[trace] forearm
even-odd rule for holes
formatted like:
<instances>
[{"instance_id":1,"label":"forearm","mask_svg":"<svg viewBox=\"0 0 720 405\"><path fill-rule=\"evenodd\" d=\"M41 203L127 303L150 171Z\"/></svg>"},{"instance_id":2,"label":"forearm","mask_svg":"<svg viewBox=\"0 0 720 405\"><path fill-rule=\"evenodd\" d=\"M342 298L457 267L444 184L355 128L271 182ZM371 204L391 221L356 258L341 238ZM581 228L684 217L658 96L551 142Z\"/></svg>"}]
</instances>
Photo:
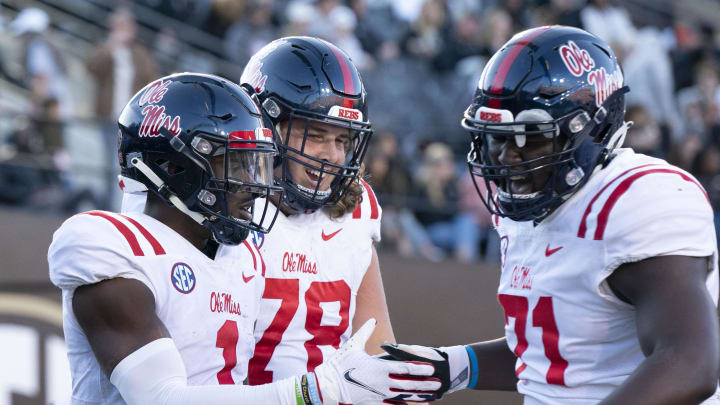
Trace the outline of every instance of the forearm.
<instances>
[{"instance_id":1,"label":"forearm","mask_svg":"<svg viewBox=\"0 0 720 405\"><path fill-rule=\"evenodd\" d=\"M507 345L505 338L500 338L494 340L476 343L468 345L474 352L477 359L477 383L471 388L479 390L491 390L516 391L517 377L515 373L515 366L517 358L510 350Z\"/></svg>"},{"instance_id":2,"label":"forearm","mask_svg":"<svg viewBox=\"0 0 720 405\"><path fill-rule=\"evenodd\" d=\"M707 377L715 374L702 365L708 360L694 361L681 354L667 351L654 353L643 361L632 375L610 395L599 404L604 405L627 404L642 405L651 404L655 405L698 404L715 392L717 381Z\"/></svg>"},{"instance_id":3,"label":"forearm","mask_svg":"<svg viewBox=\"0 0 720 405\"><path fill-rule=\"evenodd\" d=\"M170 339L159 339L144 346L121 361L113 371L110 377L111 382L115 385L128 405L154 404L163 405L191 405L195 404L222 405L230 403L239 405L248 404L268 403L282 405L294 405L298 404L296 392L300 394L300 379L295 377L260 386L226 385L204 386L188 386L184 364L179 353Z\"/></svg>"}]
</instances>

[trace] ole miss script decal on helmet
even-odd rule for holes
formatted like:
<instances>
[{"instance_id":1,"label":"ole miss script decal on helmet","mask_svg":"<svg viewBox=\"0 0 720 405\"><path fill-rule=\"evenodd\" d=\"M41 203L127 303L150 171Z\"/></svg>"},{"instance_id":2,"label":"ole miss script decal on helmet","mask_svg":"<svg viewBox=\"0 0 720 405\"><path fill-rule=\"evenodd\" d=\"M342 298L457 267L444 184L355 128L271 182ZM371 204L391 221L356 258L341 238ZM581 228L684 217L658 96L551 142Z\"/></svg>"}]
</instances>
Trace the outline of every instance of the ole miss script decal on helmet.
<instances>
[{"instance_id":1,"label":"ole miss script decal on helmet","mask_svg":"<svg viewBox=\"0 0 720 405\"><path fill-rule=\"evenodd\" d=\"M176 135L180 133L181 129L179 116L169 116L165 114L165 105L156 105L161 102L171 82L170 80L164 81L160 79L149 86L138 101L140 106L147 104L142 110L143 118L139 132L139 136L157 137L161 135L159 131L161 127L165 127L172 133Z\"/></svg>"},{"instance_id":2,"label":"ole miss script decal on helmet","mask_svg":"<svg viewBox=\"0 0 720 405\"><path fill-rule=\"evenodd\" d=\"M618 69L613 72L608 74L603 66L598 69L592 70L595 65L595 60L592 58L587 50L581 48L571 40L565 45L560 46L558 50L567 69L574 76L579 77L587 72L587 82L595 86L595 102L598 107L615 91L623 86L623 77L621 71Z\"/></svg>"}]
</instances>

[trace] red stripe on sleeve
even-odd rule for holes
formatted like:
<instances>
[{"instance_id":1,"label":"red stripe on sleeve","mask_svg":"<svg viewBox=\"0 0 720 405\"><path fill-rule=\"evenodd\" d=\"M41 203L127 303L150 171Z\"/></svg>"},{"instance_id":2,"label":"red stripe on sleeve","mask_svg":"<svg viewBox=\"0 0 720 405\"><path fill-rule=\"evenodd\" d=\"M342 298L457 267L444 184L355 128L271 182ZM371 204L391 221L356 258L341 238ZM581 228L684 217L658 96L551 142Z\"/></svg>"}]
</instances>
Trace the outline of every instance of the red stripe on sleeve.
<instances>
[{"instance_id":1,"label":"red stripe on sleeve","mask_svg":"<svg viewBox=\"0 0 720 405\"><path fill-rule=\"evenodd\" d=\"M144 253L139 244L137 239L132 231L124 224L115 218L105 213L97 211L89 211L84 214L100 217L105 219L112 223L118 230L124 236L128 242L135 256L144 256Z\"/></svg>"},{"instance_id":2,"label":"red stripe on sleeve","mask_svg":"<svg viewBox=\"0 0 720 405\"><path fill-rule=\"evenodd\" d=\"M365 181L361 179L360 181L365 188L367 192L369 199L371 211L370 219L378 219L379 215L379 212L377 200L373 190L371 188Z\"/></svg>"},{"instance_id":3,"label":"red stripe on sleeve","mask_svg":"<svg viewBox=\"0 0 720 405\"><path fill-rule=\"evenodd\" d=\"M709 203L709 198L702 186L693 179L684 173L677 170L669 169L652 169L633 174L621 182L608 198L598 216L598 224L594 236L594 240L602 240L604 236L604 232L606 228L610 213L615 204L618 200L630 187L636 180L646 175L656 173L671 173L678 174L683 180L694 183L703 193L708 201Z\"/></svg>"},{"instance_id":4,"label":"red stripe on sleeve","mask_svg":"<svg viewBox=\"0 0 720 405\"><path fill-rule=\"evenodd\" d=\"M162 246L157 240L157 239L152 236L147 229L135 220L131 218L124 215L120 215L124 218L133 224L141 233L148 241L151 245L156 255L165 255L166 253Z\"/></svg>"},{"instance_id":5,"label":"red stripe on sleeve","mask_svg":"<svg viewBox=\"0 0 720 405\"><path fill-rule=\"evenodd\" d=\"M625 171L613 179L609 182L592 198L587 207L584 213L579 227L577 236L581 238L585 238L586 233L587 229L587 218L591 212L594 203L607 188L617 180L629 172L638 169L649 166L656 166L660 164L647 164L635 167L634 167Z\"/></svg>"},{"instance_id":6,"label":"red stripe on sleeve","mask_svg":"<svg viewBox=\"0 0 720 405\"><path fill-rule=\"evenodd\" d=\"M257 271L257 261L255 255L255 254L248 241L246 240L242 242L247 248L250 252L253 260L253 265L256 271Z\"/></svg>"}]
</instances>

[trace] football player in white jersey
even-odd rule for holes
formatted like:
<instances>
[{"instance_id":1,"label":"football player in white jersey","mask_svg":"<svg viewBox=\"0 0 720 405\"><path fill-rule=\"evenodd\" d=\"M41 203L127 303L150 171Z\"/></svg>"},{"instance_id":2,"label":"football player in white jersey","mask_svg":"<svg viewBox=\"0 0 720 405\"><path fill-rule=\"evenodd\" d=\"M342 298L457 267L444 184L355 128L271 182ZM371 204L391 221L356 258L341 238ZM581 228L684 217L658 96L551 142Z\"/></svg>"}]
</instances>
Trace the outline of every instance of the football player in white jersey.
<instances>
[{"instance_id":1,"label":"football player in white jersey","mask_svg":"<svg viewBox=\"0 0 720 405\"><path fill-rule=\"evenodd\" d=\"M387 309L377 256L373 243L380 238L381 209L370 186L361 179L361 166L371 134L364 86L358 71L344 51L325 41L309 37L286 37L272 42L256 53L245 68L240 81L256 90L268 125L274 128L280 156L276 161L275 178L285 191L284 200L273 199L272 208L280 208L274 231L254 240L262 254L266 267L266 284L256 330L256 349L249 366L249 384L262 384L311 371L331 355L369 318L377 318L378 326L367 346L368 353L381 353L380 342L394 340Z\"/></svg>"},{"instance_id":2,"label":"football player in white jersey","mask_svg":"<svg viewBox=\"0 0 720 405\"><path fill-rule=\"evenodd\" d=\"M677 404L720 403L717 391L720 361L717 312L718 290L718 258L712 212L706 192L690 174L661 160L620 148L630 123L625 122L624 82L615 55L606 43L583 30L555 25L520 32L492 57L483 71L474 99L462 122L473 138L468 161L475 182L484 182L488 193L479 193L492 213L503 244L498 299L505 313L505 338L463 346L435 348L403 345L384 346L396 359L434 361L443 385L439 395L465 388L517 391L524 395L524 404Z\"/></svg>"},{"instance_id":3,"label":"football player in white jersey","mask_svg":"<svg viewBox=\"0 0 720 405\"><path fill-rule=\"evenodd\" d=\"M273 160L277 151L270 130L263 126L259 107L246 90L233 83L212 75L182 73L153 81L132 98L119 117L119 159L124 175L145 185L149 191L144 211L122 214L94 210L71 217L55 233L48 254L51 281L63 290L64 327L73 381L72 404L300 404L377 403L402 393L435 390L440 383L432 379L412 379L410 375L430 375L433 366L383 360L364 353L365 343L374 328L370 320L330 359L310 373L300 373L277 382L255 387L241 385L247 376L247 366L254 347L254 328L264 284L258 249L244 240L250 231L267 232L274 218L265 205L254 203L257 196L268 202L271 194L282 189L273 185ZM220 254L228 247L241 244L232 256Z\"/></svg>"}]
</instances>

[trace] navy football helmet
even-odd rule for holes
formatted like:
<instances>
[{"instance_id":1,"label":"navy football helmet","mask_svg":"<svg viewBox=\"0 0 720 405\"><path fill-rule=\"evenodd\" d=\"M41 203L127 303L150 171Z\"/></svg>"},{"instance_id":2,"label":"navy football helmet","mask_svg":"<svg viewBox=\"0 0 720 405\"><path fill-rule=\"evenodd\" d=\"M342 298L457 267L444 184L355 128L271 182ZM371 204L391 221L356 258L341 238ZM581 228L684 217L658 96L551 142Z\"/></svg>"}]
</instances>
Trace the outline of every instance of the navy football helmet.
<instances>
[{"instance_id":1,"label":"navy football helmet","mask_svg":"<svg viewBox=\"0 0 720 405\"><path fill-rule=\"evenodd\" d=\"M255 218L252 211L258 209L252 201L259 196L267 197L274 192L281 192L281 188L273 185L273 161L277 153L270 129L264 127L259 107L248 92L236 84L216 76L192 73L180 73L161 78L149 84L135 95L124 108L119 117L119 158L122 174L140 182L166 202L173 205L210 230L215 240L221 244L237 245L247 237L250 230L268 232L275 218L265 212ZM236 207L242 207L239 218L231 214L238 211Z\"/></svg>"},{"instance_id":2,"label":"navy football helmet","mask_svg":"<svg viewBox=\"0 0 720 405\"><path fill-rule=\"evenodd\" d=\"M276 179L285 191L285 203L292 209L299 212L313 211L323 206L332 206L339 202L352 182L357 180L361 166L372 132L365 99L366 95L362 79L349 57L337 47L320 39L309 37L286 37L271 42L253 56L243 71L240 82L253 88L257 92L268 126L273 127L281 159L276 159L276 165L282 165L282 175ZM306 153L306 142L309 138L308 133L315 123L332 125L347 134L348 143L345 147L345 159L341 165ZM315 187L305 187L292 177L289 168L290 161L302 165L316 183ZM297 131L299 127L304 135L299 147L289 144L291 129ZM334 176L329 188L321 191L320 186L325 176ZM281 133L280 123L286 126L285 132Z\"/></svg>"},{"instance_id":3,"label":"navy football helmet","mask_svg":"<svg viewBox=\"0 0 720 405\"><path fill-rule=\"evenodd\" d=\"M546 26L532 29L516 34L490 59L484 69L472 102L465 112L462 125L472 135L471 148L467 159L477 190L490 212L519 221L540 220L582 187L598 166L605 163L613 149L622 145L629 123L624 122L625 108L624 94L630 89L623 84L623 76L615 54L604 41L581 29L563 26ZM504 164L491 151L499 151L499 145L516 150L522 156L523 146L536 141L550 143L547 154ZM511 186L514 180L532 182L533 176L545 183L519 192ZM485 181L484 187L479 186L479 181Z\"/></svg>"}]
</instances>

